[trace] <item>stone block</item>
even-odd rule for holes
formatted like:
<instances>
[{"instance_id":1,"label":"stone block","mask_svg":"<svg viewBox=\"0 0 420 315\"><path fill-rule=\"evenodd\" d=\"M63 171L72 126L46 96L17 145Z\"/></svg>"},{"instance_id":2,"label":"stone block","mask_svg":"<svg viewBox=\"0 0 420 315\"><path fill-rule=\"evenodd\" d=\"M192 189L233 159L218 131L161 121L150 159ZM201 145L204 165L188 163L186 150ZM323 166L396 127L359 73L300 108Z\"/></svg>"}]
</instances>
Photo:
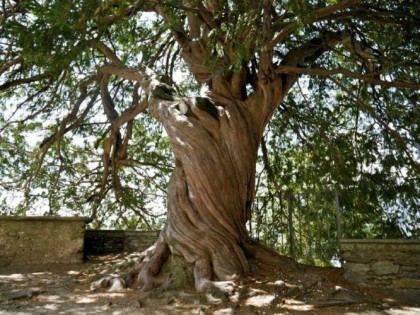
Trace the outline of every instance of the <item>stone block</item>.
<instances>
[{"instance_id":1,"label":"stone block","mask_svg":"<svg viewBox=\"0 0 420 315\"><path fill-rule=\"evenodd\" d=\"M399 270L399 265L395 264L390 261L386 260L382 261L378 261L371 263L371 271L377 275L383 275L398 274Z\"/></svg>"},{"instance_id":2,"label":"stone block","mask_svg":"<svg viewBox=\"0 0 420 315\"><path fill-rule=\"evenodd\" d=\"M393 284L393 280L391 279L378 279L374 278L372 281L372 282L375 286L386 287L391 287Z\"/></svg>"},{"instance_id":3,"label":"stone block","mask_svg":"<svg viewBox=\"0 0 420 315\"><path fill-rule=\"evenodd\" d=\"M343 258L346 262L365 263L369 263L376 258L372 257L373 256L368 253L370 252L360 251L357 252L353 251L345 251L341 253Z\"/></svg>"},{"instance_id":4,"label":"stone block","mask_svg":"<svg viewBox=\"0 0 420 315\"><path fill-rule=\"evenodd\" d=\"M420 275L418 267L414 266L400 266L400 274L402 278L416 278L420 277Z\"/></svg>"},{"instance_id":5,"label":"stone block","mask_svg":"<svg viewBox=\"0 0 420 315\"><path fill-rule=\"evenodd\" d=\"M369 264L359 263L355 263L349 262L344 264L344 269L346 270L350 270L356 272L362 272L366 273L370 271L370 266Z\"/></svg>"},{"instance_id":6,"label":"stone block","mask_svg":"<svg viewBox=\"0 0 420 315\"><path fill-rule=\"evenodd\" d=\"M407 288L416 289L420 289L420 279L411 279L404 278L400 279L397 279L393 280L393 286L397 288Z\"/></svg>"},{"instance_id":7,"label":"stone block","mask_svg":"<svg viewBox=\"0 0 420 315\"><path fill-rule=\"evenodd\" d=\"M351 282L363 284L368 284L370 283L372 279L370 275L366 273L360 272L356 272L351 270L344 272L344 278L349 281Z\"/></svg>"}]
</instances>

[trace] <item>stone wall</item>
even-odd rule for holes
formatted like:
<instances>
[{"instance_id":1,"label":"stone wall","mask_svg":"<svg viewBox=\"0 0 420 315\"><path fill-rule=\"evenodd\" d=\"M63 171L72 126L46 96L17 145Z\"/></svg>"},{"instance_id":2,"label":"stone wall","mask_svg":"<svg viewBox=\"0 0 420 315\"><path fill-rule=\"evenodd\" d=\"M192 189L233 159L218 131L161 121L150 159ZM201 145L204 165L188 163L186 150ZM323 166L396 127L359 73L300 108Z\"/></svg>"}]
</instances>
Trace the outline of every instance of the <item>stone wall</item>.
<instances>
[{"instance_id":1,"label":"stone wall","mask_svg":"<svg viewBox=\"0 0 420 315\"><path fill-rule=\"evenodd\" d=\"M395 240L379 239L358 239L356 240L342 240L340 245L343 258L345 260L344 267L345 272L344 276L350 281L366 285L381 286L401 288L411 288L420 289L420 240L405 240L399 239Z\"/></svg>"},{"instance_id":2,"label":"stone wall","mask_svg":"<svg viewBox=\"0 0 420 315\"><path fill-rule=\"evenodd\" d=\"M111 230L85 230L85 226L89 219L72 217L44 217L0 216L0 267L27 265L33 264L68 263L79 263L83 261L86 255L97 255L114 253L142 251L154 244L160 231L133 231Z\"/></svg>"},{"instance_id":3,"label":"stone wall","mask_svg":"<svg viewBox=\"0 0 420 315\"><path fill-rule=\"evenodd\" d=\"M142 251L153 245L159 235L159 231L134 231L112 230L85 230L85 255L97 255L113 253L128 252Z\"/></svg>"},{"instance_id":4,"label":"stone wall","mask_svg":"<svg viewBox=\"0 0 420 315\"><path fill-rule=\"evenodd\" d=\"M0 267L34 264L65 263L78 263L83 261L83 250L85 225L88 221L88 218L64 217L28 217L0 216Z\"/></svg>"}]
</instances>

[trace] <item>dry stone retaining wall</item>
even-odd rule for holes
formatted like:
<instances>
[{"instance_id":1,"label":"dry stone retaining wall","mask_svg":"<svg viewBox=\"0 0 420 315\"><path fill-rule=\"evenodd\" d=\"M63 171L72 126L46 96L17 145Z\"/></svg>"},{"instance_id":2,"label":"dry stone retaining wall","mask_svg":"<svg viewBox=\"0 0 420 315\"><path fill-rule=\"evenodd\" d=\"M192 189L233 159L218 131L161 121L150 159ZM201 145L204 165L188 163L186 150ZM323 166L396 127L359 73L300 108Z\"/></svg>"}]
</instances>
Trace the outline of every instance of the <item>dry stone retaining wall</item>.
<instances>
[{"instance_id":1,"label":"dry stone retaining wall","mask_svg":"<svg viewBox=\"0 0 420 315\"><path fill-rule=\"evenodd\" d=\"M83 250L85 225L90 219L75 217L33 217L11 216L0 216L0 267L4 267L18 265L39 264L60 263L77 263L82 262L84 257Z\"/></svg>"},{"instance_id":2,"label":"dry stone retaining wall","mask_svg":"<svg viewBox=\"0 0 420 315\"><path fill-rule=\"evenodd\" d=\"M420 240L406 240L398 239L394 240L380 239L359 239L357 240L342 240L340 244L343 258L345 262L344 266L345 272L344 276L350 281L366 285L393 287L402 288L411 288L420 289Z\"/></svg>"},{"instance_id":3,"label":"dry stone retaining wall","mask_svg":"<svg viewBox=\"0 0 420 315\"><path fill-rule=\"evenodd\" d=\"M86 255L95 255L126 252L142 251L154 244L160 231L133 231L111 230L85 230L85 226L89 219L76 217L48 217L0 216L0 267L37 264L38 265L57 263L82 263Z\"/></svg>"}]
</instances>

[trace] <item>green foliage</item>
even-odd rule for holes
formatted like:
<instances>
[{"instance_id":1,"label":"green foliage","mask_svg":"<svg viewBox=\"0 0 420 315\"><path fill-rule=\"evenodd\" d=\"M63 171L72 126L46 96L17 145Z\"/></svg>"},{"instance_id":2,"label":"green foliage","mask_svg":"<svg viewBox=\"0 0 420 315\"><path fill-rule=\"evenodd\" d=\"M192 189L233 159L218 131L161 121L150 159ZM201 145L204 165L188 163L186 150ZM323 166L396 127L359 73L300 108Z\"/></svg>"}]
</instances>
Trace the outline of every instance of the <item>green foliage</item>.
<instances>
[{"instance_id":1,"label":"green foliage","mask_svg":"<svg viewBox=\"0 0 420 315\"><path fill-rule=\"evenodd\" d=\"M251 234L290 255L290 229L295 233L295 255L303 262L330 264L332 259L339 256L336 215L335 192L338 191L343 238L384 238L419 237L420 206L418 164L410 159L411 154L418 159L415 152L401 152L401 139L393 137L381 129L378 120L364 113L361 108L352 106L352 100L344 96L326 81L303 77L299 85L291 92L274 119L270 123L266 134L269 164L276 178L272 179L264 172L268 169L261 158L260 163L266 167L261 170L251 228ZM370 99L376 106L385 109L381 114L387 123L407 132L407 150L413 150L418 137L418 126L412 119L414 107L410 100L403 97L401 91L387 91L380 93L387 99ZM293 225L288 224L289 198L292 204ZM366 94L364 100L367 105L370 95ZM408 126L403 127L406 120L411 122Z\"/></svg>"}]
</instances>

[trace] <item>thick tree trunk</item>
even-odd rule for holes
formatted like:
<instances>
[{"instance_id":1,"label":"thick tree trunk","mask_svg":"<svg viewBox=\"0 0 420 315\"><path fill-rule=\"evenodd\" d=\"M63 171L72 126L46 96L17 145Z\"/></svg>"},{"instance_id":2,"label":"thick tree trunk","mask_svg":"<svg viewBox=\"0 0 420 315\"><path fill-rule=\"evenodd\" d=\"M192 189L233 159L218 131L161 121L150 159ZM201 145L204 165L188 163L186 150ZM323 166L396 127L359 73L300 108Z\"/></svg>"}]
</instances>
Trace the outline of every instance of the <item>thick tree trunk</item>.
<instances>
[{"instance_id":1,"label":"thick tree trunk","mask_svg":"<svg viewBox=\"0 0 420 315\"><path fill-rule=\"evenodd\" d=\"M181 99L165 94L166 86L155 86L152 81L153 90L149 99L149 108L152 115L162 123L168 135L175 158L175 169L170 179L168 195L168 218L167 225L162 231L156 244L142 254L137 265L125 279L110 281L118 284L114 288L125 285L136 284L144 289L149 289L157 285L156 277L170 254L179 256L194 267L195 288L200 292L214 290L230 293L233 280L250 270L248 259L252 251L256 250L263 253L250 244L247 234L246 223L250 217L250 208L254 199L255 171L258 147L265 125L279 103L282 89L262 90L260 94L243 101L234 98L221 82L217 82L219 93L209 92L209 97L189 99ZM104 286L108 280L95 286Z\"/></svg>"},{"instance_id":2,"label":"thick tree trunk","mask_svg":"<svg viewBox=\"0 0 420 315\"><path fill-rule=\"evenodd\" d=\"M244 103L230 101L225 104L215 104L206 98L197 98L193 100L183 101L169 105L159 102L152 111L153 115L163 123L169 137L175 157L176 166L169 183L168 200L168 220L166 228L161 232L161 242L166 244L168 248L163 254L171 253L183 257L189 263L194 264L194 272L197 290L204 291L216 284L211 280L227 281L249 271L249 267L246 252L248 240L245 224L249 218L250 208L254 195L255 167L260 136L255 133L253 125Z\"/></svg>"}]
</instances>

